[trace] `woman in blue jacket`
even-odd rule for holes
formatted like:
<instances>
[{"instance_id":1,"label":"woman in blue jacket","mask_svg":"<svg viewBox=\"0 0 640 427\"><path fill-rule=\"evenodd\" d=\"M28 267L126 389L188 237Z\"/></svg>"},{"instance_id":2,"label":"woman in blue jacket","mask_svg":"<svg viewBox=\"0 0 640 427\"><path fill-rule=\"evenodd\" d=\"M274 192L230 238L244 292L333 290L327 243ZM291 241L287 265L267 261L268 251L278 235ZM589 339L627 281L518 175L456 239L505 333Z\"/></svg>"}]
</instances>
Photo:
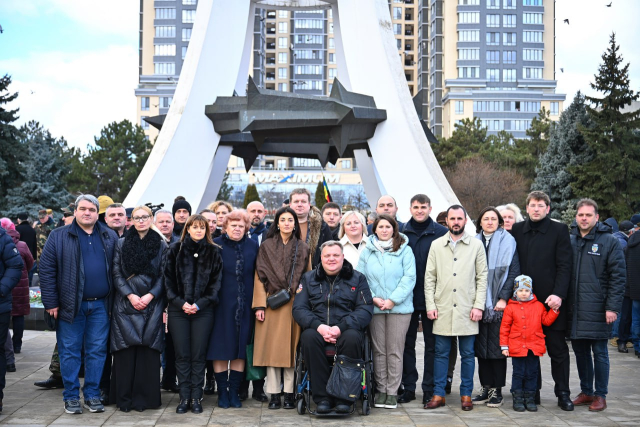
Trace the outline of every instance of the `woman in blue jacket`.
<instances>
[{"instance_id":1,"label":"woman in blue jacket","mask_svg":"<svg viewBox=\"0 0 640 427\"><path fill-rule=\"evenodd\" d=\"M397 391L401 383L403 356L406 335L413 310L413 291L416 279L415 257L404 234L399 233L397 221L388 215L382 213L372 225L373 234L367 238L367 243L360 257L357 269L365 275L371 290L374 306L374 315L370 325L373 347L375 376L378 388L374 407L393 409L397 407Z\"/></svg>"}]
</instances>

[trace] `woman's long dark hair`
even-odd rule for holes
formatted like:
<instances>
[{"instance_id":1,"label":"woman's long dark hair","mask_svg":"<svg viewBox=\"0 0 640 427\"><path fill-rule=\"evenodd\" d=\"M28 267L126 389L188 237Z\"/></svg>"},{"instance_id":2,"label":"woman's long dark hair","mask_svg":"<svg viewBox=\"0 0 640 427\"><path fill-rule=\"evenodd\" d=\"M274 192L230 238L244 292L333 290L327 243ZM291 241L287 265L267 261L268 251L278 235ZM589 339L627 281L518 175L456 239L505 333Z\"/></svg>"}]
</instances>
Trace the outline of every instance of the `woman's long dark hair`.
<instances>
[{"instance_id":1,"label":"woman's long dark hair","mask_svg":"<svg viewBox=\"0 0 640 427\"><path fill-rule=\"evenodd\" d=\"M482 231L481 220L485 213L491 211L495 213L496 213L499 223L499 227L497 228L504 228L504 220L501 215L499 211L494 207L493 206L489 206L489 207L484 208L479 215L476 222L476 233L480 233Z\"/></svg>"},{"instance_id":2,"label":"woman's long dark hair","mask_svg":"<svg viewBox=\"0 0 640 427\"><path fill-rule=\"evenodd\" d=\"M387 214L382 214L377 217L372 226L372 232L375 234L378 225L381 220L385 220L390 223L393 229L392 240L392 252L398 251L403 244L404 240L400 235L398 228L398 223L394 218Z\"/></svg>"},{"instance_id":3,"label":"woman's long dark hair","mask_svg":"<svg viewBox=\"0 0 640 427\"><path fill-rule=\"evenodd\" d=\"M300 228L299 222L296 214L294 210L288 206L281 208L277 211L273 222L268 230L264 240L278 236L280 233L278 225L281 215L285 213L289 213L293 216L294 220L294 229L292 234L298 239L301 239Z\"/></svg>"},{"instance_id":4,"label":"woman's long dark hair","mask_svg":"<svg viewBox=\"0 0 640 427\"><path fill-rule=\"evenodd\" d=\"M211 232L209 228L208 221L204 216L198 214L194 214L188 218L182 231L180 241L183 242L188 235L188 229L195 223L201 225L203 224L205 229L205 236L204 240L210 244L214 244L211 236Z\"/></svg>"}]
</instances>

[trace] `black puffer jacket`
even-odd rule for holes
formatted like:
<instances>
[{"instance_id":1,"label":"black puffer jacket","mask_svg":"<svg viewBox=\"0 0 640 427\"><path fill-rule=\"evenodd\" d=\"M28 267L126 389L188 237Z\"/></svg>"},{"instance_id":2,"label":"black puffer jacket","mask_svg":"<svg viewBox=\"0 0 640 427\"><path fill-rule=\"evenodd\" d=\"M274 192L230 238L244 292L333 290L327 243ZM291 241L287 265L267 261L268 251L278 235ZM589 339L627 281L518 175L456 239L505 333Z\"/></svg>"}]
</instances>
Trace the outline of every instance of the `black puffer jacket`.
<instances>
[{"instance_id":1,"label":"black puffer jacket","mask_svg":"<svg viewBox=\"0 0 640 427\"><path fill-rule=\"evenodd\" d=\"M626 270L623 252L618 241L613 235L609 226L599 222L595 226L586 236L581 237L579 229L574 221L571 233L571 243L573 250L573 268L566 309L564 304L559 310L567 309L568 318L567 331L570 339L609 339L610 326L606 322L606 310L620 314L626 280Z\"/></svg>"},{"instance_id":2,"label":"black puffer jacket","mask_svg":"<svg viewBox=\"0 0 640 427\"><path fill-rule=\"evenodd\" d=\"M640 300L640 232L634 232L629 238L625 256L626 260L627 282L627 292L624 294L633 300Z\"/></svg>"},{"instance_id":3,"label":"black puffer jacket","mask_svg":"<svg viewBox=\"0 0 640 427\"><path fill-rule=\"evenodd\" d=\"M154 257L148 262L150 267L146 273L134 274L127 269L127 264L123 259L137 256L141 258L142 254L128 253L125 243L127 239L133 239L138 238L135 229L130 229L124 237L118 241L114 255L113 280L116 291L111 327L110 343L112 353L136 345L148 347L160 352L164 350L164 335L163 310L166 304L163 283L163 271L165 255L168 247L165 241L155 232L150 230L143 240L150 239L156 240L155 245L159 247ZM142 297L148 293L152 294L154 297L146 308L140 311L136 310L127 298L130 293Z\"/></svg>"},{"instance_id":4,"label":"black puffer jacket","mask_svg":"<svg viewBox=\"0 0 640 427\"><path fill-rule=\"evenodd\" d=\"M371 293L366 278L362 273L355 271L349 261L345 260L342 268L332 285L320 263L315 269L304 274L296 291L296 295L293 306L293 316L296 322L304 329L317 329L322 323L331 326L337 326L342 332L348 329L354 329L362 331L369 325L373 315L373 305Z\"/></svg>"}]
</instances>

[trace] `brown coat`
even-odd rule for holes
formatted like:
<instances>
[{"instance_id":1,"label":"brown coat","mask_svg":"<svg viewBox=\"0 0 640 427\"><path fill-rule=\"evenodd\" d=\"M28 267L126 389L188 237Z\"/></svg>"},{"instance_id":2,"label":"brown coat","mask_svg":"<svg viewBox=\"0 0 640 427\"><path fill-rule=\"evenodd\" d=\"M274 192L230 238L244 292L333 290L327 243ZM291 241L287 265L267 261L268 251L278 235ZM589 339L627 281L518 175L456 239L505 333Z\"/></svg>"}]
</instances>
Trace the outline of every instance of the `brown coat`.
<instances>
[{"instance_id":1,"label":"brown coat","mask_svg":"<svg viewBox=\"0 0 640 427\"><path fill-rule=\"evenodd\" d=\"M252 308L265 310L265 318L264 322L256 321L255 325L254 356L253 362L255 366L261 366L287 368L295 368L295 355L301 332L301 327L293 320L292 310L295 293L289 303L275 310L271 310L266 304L267 294L265 287L256 274L255 278Z\"/></svg>"}]
</instances>

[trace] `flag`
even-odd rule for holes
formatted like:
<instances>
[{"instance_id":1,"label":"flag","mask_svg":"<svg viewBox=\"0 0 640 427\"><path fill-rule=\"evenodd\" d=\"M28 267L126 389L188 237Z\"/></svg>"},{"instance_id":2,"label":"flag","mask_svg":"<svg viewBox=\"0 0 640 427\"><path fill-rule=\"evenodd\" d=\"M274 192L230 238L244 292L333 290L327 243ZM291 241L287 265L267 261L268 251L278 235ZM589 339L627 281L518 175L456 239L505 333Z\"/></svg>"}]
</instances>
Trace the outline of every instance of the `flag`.
<instances>
[{"instance_id":1,"label":"flag","mask_svg":"<svg viewBox=\"0 0 640 427\"><path fill-rule=\"evenodd\" d=\"M324 195L327 203L328 202L332 202L332 198L329 190L328 185L324 176L323 174L323 183Z\"/></svg>"}]
</instances>

